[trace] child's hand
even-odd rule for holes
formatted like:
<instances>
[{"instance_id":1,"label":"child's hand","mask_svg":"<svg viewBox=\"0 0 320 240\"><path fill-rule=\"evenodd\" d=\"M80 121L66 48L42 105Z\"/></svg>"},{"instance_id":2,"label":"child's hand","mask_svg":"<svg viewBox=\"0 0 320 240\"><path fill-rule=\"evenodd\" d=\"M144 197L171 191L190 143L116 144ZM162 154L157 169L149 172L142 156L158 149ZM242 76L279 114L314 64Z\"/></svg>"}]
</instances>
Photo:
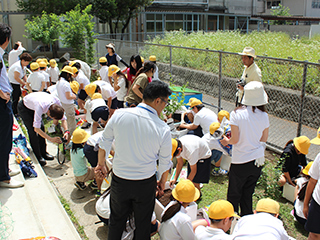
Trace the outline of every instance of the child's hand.
<instances>
[{"instance_id":1,"label":"child's hand","mask_svg":"<svg viewBox=\"0 0 320 240\"><path fill-rule=\"evenodd\" d=\"M221 136L223 137L220 141L220 142L223 146L227 146L229 142L229 140L225 135Z\"/></svg>"}]
</instances>

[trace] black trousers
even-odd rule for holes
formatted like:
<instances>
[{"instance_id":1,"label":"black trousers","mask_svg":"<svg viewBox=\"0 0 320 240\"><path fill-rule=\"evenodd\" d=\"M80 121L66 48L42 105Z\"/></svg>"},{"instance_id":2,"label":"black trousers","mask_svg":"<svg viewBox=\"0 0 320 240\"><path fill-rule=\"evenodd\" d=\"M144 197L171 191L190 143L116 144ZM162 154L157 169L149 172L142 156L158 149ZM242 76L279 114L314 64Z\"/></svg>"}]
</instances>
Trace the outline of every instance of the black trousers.
<instances>
[{"instance_id":1,"label":"black trousers","mask_svg":"<svg viewBox=\"0 0 320 240\"><path fill-rule=\"evenodd\" d=\"M17 114L18 112L17 107L19 100L19 99L21 95L21 91L20 84L13 84L11 83L13 89L12 94L12 106L13 114Z\"/></svg>"},{"instance_id":2,"label":"black trousers","mask_svg":"<svg viewBox=\"0 0 320 240\"><path fill-rule=\"evenodd\" d=\"M108 239L116 240L120 240L126 224L129 214L133 212L136 228L134 234L134 240L149 240L150 238L152 211L153 213L155 202L155 195L157 182L156 181L156 176L154 175L150 178L142 180L127 180L120 178L113 174L111 183L110 202L110 208L111 212L110 217L110 222L108 235Z\"/></svg>"},{"instance_id":3,"label":"black trousers","mask_svg":"<svg viewBox=\"0 0 320 240\"><path fill-rule=\"evenodd\" d=\"M4 99L0 98L0 114L1 112L0 119L0 181L10 180L9 171L9 155L12 148L12 131L13 123L12 104L11 99L7 104Z\"/></svg>"},{"instance_id":4,"label":"black trousers","mask_svg":"<svg viewBox=\"0 0 320 240\"><path fill-rule=\"evenodd\" d=\"M260 176L262 167L256 167L254 164L255 160L242 164L231 164L229 175L229 183L228 187L227 200L232 203L235 212L239 213L239 205L240 203L241 215L242 216L254 213L252 212L252 196L254 192L256 184Z\"/></svg>"},{"instance_id":5,"label":"black trousers","mask_svg":"<svg viewBox=\"0 0 320 240\"><path fill-rule=\"evenodd\" d=\"M29 137L30 144L33 151L35 155L38 160L42 158L41 157L46 155L46 142L44 138L37 134L34 130L33 124L34 120L34 111L29 109L24 105L23 100L21 100L18 104L18 112L24 123L27 129ZM45 132L44 126L42 121L40 129Z\"/></svg>"}]
</instances>

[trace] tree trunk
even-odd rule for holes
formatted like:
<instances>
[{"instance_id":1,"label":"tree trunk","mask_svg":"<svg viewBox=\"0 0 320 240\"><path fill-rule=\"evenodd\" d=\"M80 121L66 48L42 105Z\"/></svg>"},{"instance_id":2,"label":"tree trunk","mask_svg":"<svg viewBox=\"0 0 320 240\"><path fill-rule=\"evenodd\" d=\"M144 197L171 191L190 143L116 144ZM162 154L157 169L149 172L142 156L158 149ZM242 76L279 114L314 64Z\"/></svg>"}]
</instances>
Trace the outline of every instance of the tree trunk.
<instances>
[{"instance_id":1,"label":"tree trunk","mask_svg":"<svg viewBox=\"0 0 320 240\"><path fill-rule=\"evenodd\" d=\"M122 28L121 33L121 40L123 40L125 30L128 26L130 22L131 17L131 13L130 16L127 18L125 23Z\"/></svg>"},{"instance_id":2,"label":"tree trunk","mask_svg":"<svg viewBox=\"0 0 320 240\"><path fill-rule=\"evenodd\" d=\"M58 47L58 41L56 41L52 44L52 48L53 58L58 58L58 49L59 45Z\"/></svg>"},{"instance_id":3,"label":"tree trunk","mask_svg":"<svg viewBox=\"0 0 320 240\"><path fill-rule=\"evenodd\" d=\"M111 38L114 38L114 34L112 33L114 33L112 24L112 20L111 18L108 22L110 28Z\"/></svg>"}]
</instances>

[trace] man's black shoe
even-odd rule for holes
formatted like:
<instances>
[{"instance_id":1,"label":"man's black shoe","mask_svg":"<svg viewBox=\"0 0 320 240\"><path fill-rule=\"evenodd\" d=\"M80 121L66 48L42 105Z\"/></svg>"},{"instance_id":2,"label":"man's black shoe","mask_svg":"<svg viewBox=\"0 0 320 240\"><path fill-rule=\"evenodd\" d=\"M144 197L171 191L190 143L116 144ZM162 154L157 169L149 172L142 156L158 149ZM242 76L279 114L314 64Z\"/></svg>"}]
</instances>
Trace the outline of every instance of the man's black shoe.
<instances>
[{"instance_id":1,"label":"man's black shoe","mask_svg":"<svg viewBox=\"0 0 320 240\"><path fill-rule=\"evenodd\" d=\"M53 156L47 153L41 157L43 157L43 159L48 160L52 160L55 158Z\"/></svg>"},{"instance_id":2,"label":"man's black shoe","mask_svg":"<svg viewBox=\"0 0 320 240\"><path fill-rule=\"evenodd\" d=\"M46 161L42 158L38 160L38 161L41 166L45 166L46 165Z\"/></svg>"}]
</instances>

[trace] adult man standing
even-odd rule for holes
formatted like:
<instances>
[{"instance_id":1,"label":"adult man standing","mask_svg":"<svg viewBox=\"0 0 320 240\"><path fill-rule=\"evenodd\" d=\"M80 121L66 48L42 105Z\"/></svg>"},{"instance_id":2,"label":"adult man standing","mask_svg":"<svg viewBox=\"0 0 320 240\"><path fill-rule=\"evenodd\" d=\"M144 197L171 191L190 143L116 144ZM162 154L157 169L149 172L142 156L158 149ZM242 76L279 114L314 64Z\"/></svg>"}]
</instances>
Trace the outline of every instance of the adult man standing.
<instances>
[{"instance_id":1,"label":"adult man standing","mask_svg":"<svg viewBox=\"0 0 320 240\"><path fill-rule=\"evenodd\" d=\"M11 28L6 24L0 24L0 110L1 114L0 121L0 159L0 187L20 187L24 185L24 182L15 181L10 178L9 167L9 156L12 146L12 130L13 122L12 103L10 99L12 88L11 84L10 84L3 59L4 51L8 46L11 35Z\"/></svg>"},{"instance_id":2,"label":"adult man standing","mask_svg":"<svg viewBox=\"0 0 320 240\"><path fill-rule=\"evenodd\" d=\"M261 77L261 71L254 61L255 57L256 59L255 50L251 47L245 47L242 53L238 54L242 56L242 61L245 67L242 75L241 80L243 80L242 83L237 85L238 90L236 96L236 106L239 106L243 97L243 93L244 85L252 81L257 81L262 82Z\"/></svg>"},{"instance_id":3,"label":"adult man standing","mask_svg":"<svg viewBox=\"0 0 320 240\"><path fill-rule=\"evenodd\" d=\"M115 141L115 154L113 162L113 173L111 185L110 202L111 213L108 239L116 240L120 240L129 214L133 212L135 221L135 239L150 239L150 222L155 203L156 181L156 174L157 160L159 160L158 175L160 179L158 186L161 193L164 189L164 185L167 179L168 171L172 167L171 156L172 145L170 129L159 117L168 102L168 98L171 92L167 84L160 81L153 81L145 88L143 96L143 101L135 108L121 109L116 111L107 124L99 144L98 163L95 171L99 178L104 178L107 174L107 170L105 162L105 157L110 151L114 139Z\"/></svg>"},{"instance_id":4,"label":"adult man standing","mask_svg":"<svg viewBox=\"0 0 320 240\"><path fill-rule=\"evenodd\" d=\"M14 45L12 50L10 51L8 56L9 68L16 62L17 62L21 59L19 59L19 55L21 55L24 50L27 50L21 45L23 44L19 41L17 41Z\"/></svg>"}]
</instances>

